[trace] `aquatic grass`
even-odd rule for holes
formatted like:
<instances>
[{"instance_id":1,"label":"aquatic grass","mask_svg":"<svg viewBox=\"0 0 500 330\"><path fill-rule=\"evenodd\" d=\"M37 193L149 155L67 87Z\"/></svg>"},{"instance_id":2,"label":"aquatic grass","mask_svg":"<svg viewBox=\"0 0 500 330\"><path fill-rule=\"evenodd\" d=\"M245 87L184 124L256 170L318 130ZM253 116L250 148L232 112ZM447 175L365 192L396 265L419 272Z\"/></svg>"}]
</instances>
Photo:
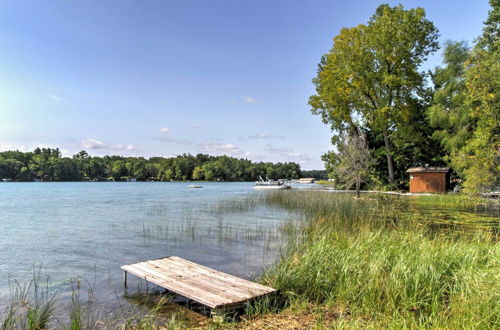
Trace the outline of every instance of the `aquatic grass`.
<instances>
[{"instance_id":1,"label":"aquatic grass","mask_svg":"<svg viewBox=\"0 0 500 330\"><path fill-rule=\"evenodd\" d=\"M430 229L410 216L401 215L399 204L406 201L397 199L395 204L388 204L379 198L355 199L350 196L317 192L278 192L267 195L266 202L289 209L302 210L309 218L309 224L303 228L301 238L290 241L286 252L276 264L263 275L262 282L278 289L292 299L302 300L316 304L348 308L357 322L363 319L363 327L428 327L451 328L462 327L491 328L500 323L498 302L500 298L498 282L500 271L500 248L489 232L465 233L461 231Z\"/></svg>"},{"instance_id":2,"label":"aquatic grass","mask_svg":"<svg viewBox=\"0 0 500 330\"><path fill-rule=\"evenodd\" d=\"M213 212L219 213L223 213L234 212L234 213L247 212L253 210L258 207L262 206L265 195L263 194L250 194L245 196L238 198L221 201L211 208Z\"/></svg>"},{"instance_id":3,"label":"aquatic grass","mask_svg":"<svg viewBox=\"0 0 500 330\"><path fill-rule=\"evenodd\" d=\"M187 213L179 223L144 223L137 233L147 240L201 240L229 246L234 242L264 246L264 251L282 252L276 263L259 280L280 290L280 298L267 297L247 305L245 311L252 320L296 313L306 317L318 327L353 328L493 328L500 323L499 300L500 252L496 233L488 229L492 222L481 224L474 219L466 225L455 222L456 218L445 219L447 214L433 211L453 207L453 196L435 200L432 196L413 197L366 194L359 200L348 194L338 194L322 191L292 191L267 193L222 203L214 208L214 213L220 215L219 221L205 223L198 213ZM27 306L35 306L33 290L44 291L45 285L25 286L13 280L12 291L16 302L7 307L0 316L0 329L25 329L30 323L36 328L37 324L54 322L54 311L43 312L43 304L28 318ZM154 305L139 302L139 312L124 311L111 328L132 329L183 329L191 327L189 321L181 314L171 314L162 304ZM67 312L64 327L70 329L92 328L105 322L100 315L94 314L94 306L80 296L84 282L73 281L74 296ZM296 219L272 225L261 222L238 225L224 221L224 217L233 213L252 211L260 212L260 208L267 210L287 210ZM219 329L241 327L238 323L213 322L204 325L209 328ZM466 214L471 205L455 207ZM48 295L36 294L39 300L44 301Z\"/></svg>"},{"instance_id":4,"label":"aquatic grass","mask_svg":"<svg viewBox=\"0 0 500 330\"><path fill-rule=\"evenodd\" d=\"M298 219L276 224L267 224L263 223L251 224L232 224L220 220L215 224L210 222L205 224L197 221L185 221L176 225L166 224L149 224L143 223L141 232L140 233L143 238L149 240L153 239L157 240L174 241L182 240L201 241L211 241L218 244L222 243L243 242L250 244L262 244L267 250L276 247L279 242L285 242L287 237L295 235L300 227L300 223L303 219L298 216Z\"/></svg>"},{"instance_id":5,"label":"aquatic grass","mask_svg":"<svg viewBox=\"0 0 500 330\"><path fill-rule=\"evenodd\" d=\"M50 278L41 276L41 266L37 267L34 264L32 278L26 282L23 283L15 279L11 281L9 285L10 297L10 303L8 303L0 317L0 321L1 329L25 329L34 330L45 329L49 324L55 310L55 295L50 292Z\"/></svg>"},{"instance_id":6,"label":"aquatic grass","mask_svg":"<svg viewBox=\"0 0 500 330\"><path fill-rule=\"evenodd\" d=\"M491 199L474 196L459 194L453 194L444 194L422 195L412 196L411 198L417 200L419 204L429 204L435 206L437 205L462 209L476 209L482 206L487 205L492 206L500 202L497 200Z\"/></svg>"},{"instance_id":7,"label":"aquatic grass","mask_svg":"<svg viewBox=\"0 0 500 330\"><path fill-rule=\"evenodd\" d=\"M0 330L10 330L15 329L16 321L16 315L14 306L11 303L1 315L0 313L0 319L1 323L0 326Z\"/></svg>"},{"instance_id":8,"label":"aquatic grass","mask_svg":"<svg viewBox=\"0 0 500 330\"><path fill-rule=\"evenodd\" d=\"M174 330L183 329L187 329L188 321L184 316L179 313L165 313L165 311L171 302L169 298L162 295L150 295L149 293L142 297L144 304L151 306L147 312L141 311L133 315L125 317L125 320L120 328L127 330L151 330L170 329Z\"/></svg>"}]
</instances>

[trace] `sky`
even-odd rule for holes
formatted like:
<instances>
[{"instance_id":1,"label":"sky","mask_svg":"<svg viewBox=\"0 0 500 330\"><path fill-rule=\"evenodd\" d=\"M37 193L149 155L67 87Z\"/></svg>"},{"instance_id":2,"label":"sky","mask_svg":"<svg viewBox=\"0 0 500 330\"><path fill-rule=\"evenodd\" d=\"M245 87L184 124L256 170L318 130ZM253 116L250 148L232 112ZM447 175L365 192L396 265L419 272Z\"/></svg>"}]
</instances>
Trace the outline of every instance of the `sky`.
<instances>
[{"instance_id":1,"label":"sky","mask_svg":"<svg viewBox=\"0 0 500 330\"><path fill-rule=\"evenodd\" d=\"M330 128L312 113L306 101L315 92L312 82L320 57L332 48L332 39L342 27L350 27L366 22L381 2L377 1L207 0L134 0L71 0L2 0L0 4L0 150L30 151L36 147L59 147L67 157L83 149L92 155L159 156L169 157L184 153L224 154L259 161L292 161L300 163L303 169L322 169L321 155L332 148ZM480 34L489 9L487 0L423 1L385 1L392 5L402 4L406 8L423 7L440 32L440 43L449 40L465 40L470 42ZM439 51L429 59L424 68L433 68L441 63Z\"/></svg>"}]
</instances>

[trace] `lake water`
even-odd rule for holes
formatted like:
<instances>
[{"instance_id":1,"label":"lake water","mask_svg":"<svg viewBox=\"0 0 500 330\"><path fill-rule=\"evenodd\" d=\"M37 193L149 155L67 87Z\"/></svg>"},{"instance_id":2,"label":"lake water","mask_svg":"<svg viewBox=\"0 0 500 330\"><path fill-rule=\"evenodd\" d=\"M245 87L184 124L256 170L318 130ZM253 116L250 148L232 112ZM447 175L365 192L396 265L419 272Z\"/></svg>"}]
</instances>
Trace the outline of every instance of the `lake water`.
<instances>
[{"instance_id":1,"label":"lake water","mask_svg":"<svg viewBox=\"0 0 500 330\"><path fill-rule=\"evenodd\" d=\"M68 315L67 310L76 281L80 278L82 297L90 287L94 290L96 308L104 319L116 317L124 307L128 309L139 306L130 296L144 287L144 283L130 276L128 292L123 287L121 265L174 255L250 280L260 274L264 268L275 262L286 239L287 224L304 219L302 215L267 206L251 198L267 192L253 191L251 183L202 183L202 189L189 189L187 183L136 182L97 183L0 183L0 315L10 299L12 289L16 287L16 280L27 284L36 271L50 279L50 292L56 293L61 318ZM499 232L499 207L480 209L455 208L416 202L413 198L380 195L373 199L373 207L378 208L379 203L393 205L398 211L396 221L412 218L437 230L472 230L485 227L497 236ZM308 189L316 185L303 185Z\"/></svg>"},{"instance_id":2,"label":"lake water","mask_svg":"<svg viewBox=\"0 0 500 330\"><path fill-rule=\"evenodd\" d=\"M275 236L276 229L296 216L281 210L271 209L261 206L244 211L221 210L220 204L224 201L241 199L261 192L254 192L251 183L203 183L203 189L189 189L186 183L123 183L0 183L0 306L6 304L9 298L9 284L12 288L13 279L28 280L33 276L33 268L42 267L41 273L50 276L51 290L57 291L59 297L68 296L71 291L70 279L81 278L92 283L98 301L104 305L116 306L123 293L121 265L151 259L175 255L245 278L251 278L258 274L275 259L279 249L279 243Z\"/></svg>"}]
</instances>

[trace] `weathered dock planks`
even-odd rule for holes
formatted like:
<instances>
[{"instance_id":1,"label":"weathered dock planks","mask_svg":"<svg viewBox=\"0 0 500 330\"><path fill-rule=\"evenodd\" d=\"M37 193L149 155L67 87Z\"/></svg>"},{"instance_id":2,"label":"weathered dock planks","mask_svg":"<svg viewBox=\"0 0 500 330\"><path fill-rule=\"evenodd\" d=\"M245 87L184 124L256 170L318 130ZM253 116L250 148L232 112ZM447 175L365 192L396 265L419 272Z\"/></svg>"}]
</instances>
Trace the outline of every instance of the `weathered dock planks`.
<instances>
[{"instance_id":1,"label":"weathered dock planks","mask_svg":"<svg viewBox=\"0 0 500 330\"><path fill-rule=\"evenodd\" d=\"M120 267L124 272L126 286L127 272L175 293L200 303L214 309L221 309L238 307L248 300L275 292L275 289L233 276L189 261L178 257L173 256L167 258L145 261Z\"/></svg>"}]
</instances>

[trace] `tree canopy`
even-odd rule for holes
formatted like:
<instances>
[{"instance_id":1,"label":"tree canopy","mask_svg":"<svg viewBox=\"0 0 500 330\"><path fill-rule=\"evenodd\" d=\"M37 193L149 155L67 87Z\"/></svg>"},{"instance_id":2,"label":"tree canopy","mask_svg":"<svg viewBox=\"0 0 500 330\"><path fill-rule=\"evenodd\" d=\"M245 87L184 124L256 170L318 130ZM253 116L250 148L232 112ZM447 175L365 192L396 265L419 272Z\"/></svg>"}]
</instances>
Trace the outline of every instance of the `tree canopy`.
<instances>
[{"instance_id":1,"label":"tree canopy","mask_svg":"<svg viewBox=\"0 0 500 330\"><path fill-rule=\"evenodd\" d=\"M333 49L321 58L315 80L316 92L309 100L313 113L321 116L324 123L329 124L333 132L332 142L336 149L327 153L323 156L328 172L334 176L339 170L345 147L345 141L361 132L366 133L369 148L375 161L370 170L372 183L377 184L393 183L391 187L404 187L407 180L405 171L408 167L420 165L451 166L455 174L464 180L466 190L474 193L500 186L500 109L498 89L500 85L500 49L499 44L500 0L490 0L491 9L481 35L472 49L463 42L446 42L443 56L443 65L430 72L421 71L420 66L432 52L437 51L437 28L426 18L423 8L405 10L402 6L380 5L367 23L350 28L343 28L334 39Z\"/></svg>"},{"instance_id":2,"label":"tree canopy","mask_svg":"<svg viewBox=\"0 0 500 330\"><path fill-rule=\"evenodd\" d=\"M421 103L425 101L426 94L425 83L426 74L418 69L429 54L436 50L438 33L432 22L426 19L424 10L420 8L406 10L401 6L380 5L366 25L362 24L352 28L343 28L334 39L333 47L329 53L323 56L318 68L318 75L313 81L316 87L316 94L310 97L309 103L313 113L321 115L324 122L330 124L334 133L333 144L337 143L340 136L345 133L354 134L360 129L368 131L374 140L381 140L383 144L382 151L386 158L388 178L391 183L395 177L394 159L399 151L393 148L396 139L406 139L411 132L412 118L420 116L423 111Z\"/></svg>"},{"instance_id":3,"label":"tree canopy","mask_svg":"<svg viewBox=\"0 0 500 330\"><path fill-rule=\"evenodd\" d=\"M119 181L127 180L131 178L141 181L151 180L156 181L211 180L220 181L249 181L258 180L259 176L274 179L295 179L301 177L301 170L298 164L291 162L283 163L257 162L225 156L212 156L204 154L191 155L185 154L171 158L155 157L151 158L111 156L98 157L90 156L85 150L76 154L71 158L62 156L59 149L43 148L37 148L32 152L8 151L0 152L0 178L21 181L41 180L50 181L110 180Z\"/></svg>"}]
</instances>

